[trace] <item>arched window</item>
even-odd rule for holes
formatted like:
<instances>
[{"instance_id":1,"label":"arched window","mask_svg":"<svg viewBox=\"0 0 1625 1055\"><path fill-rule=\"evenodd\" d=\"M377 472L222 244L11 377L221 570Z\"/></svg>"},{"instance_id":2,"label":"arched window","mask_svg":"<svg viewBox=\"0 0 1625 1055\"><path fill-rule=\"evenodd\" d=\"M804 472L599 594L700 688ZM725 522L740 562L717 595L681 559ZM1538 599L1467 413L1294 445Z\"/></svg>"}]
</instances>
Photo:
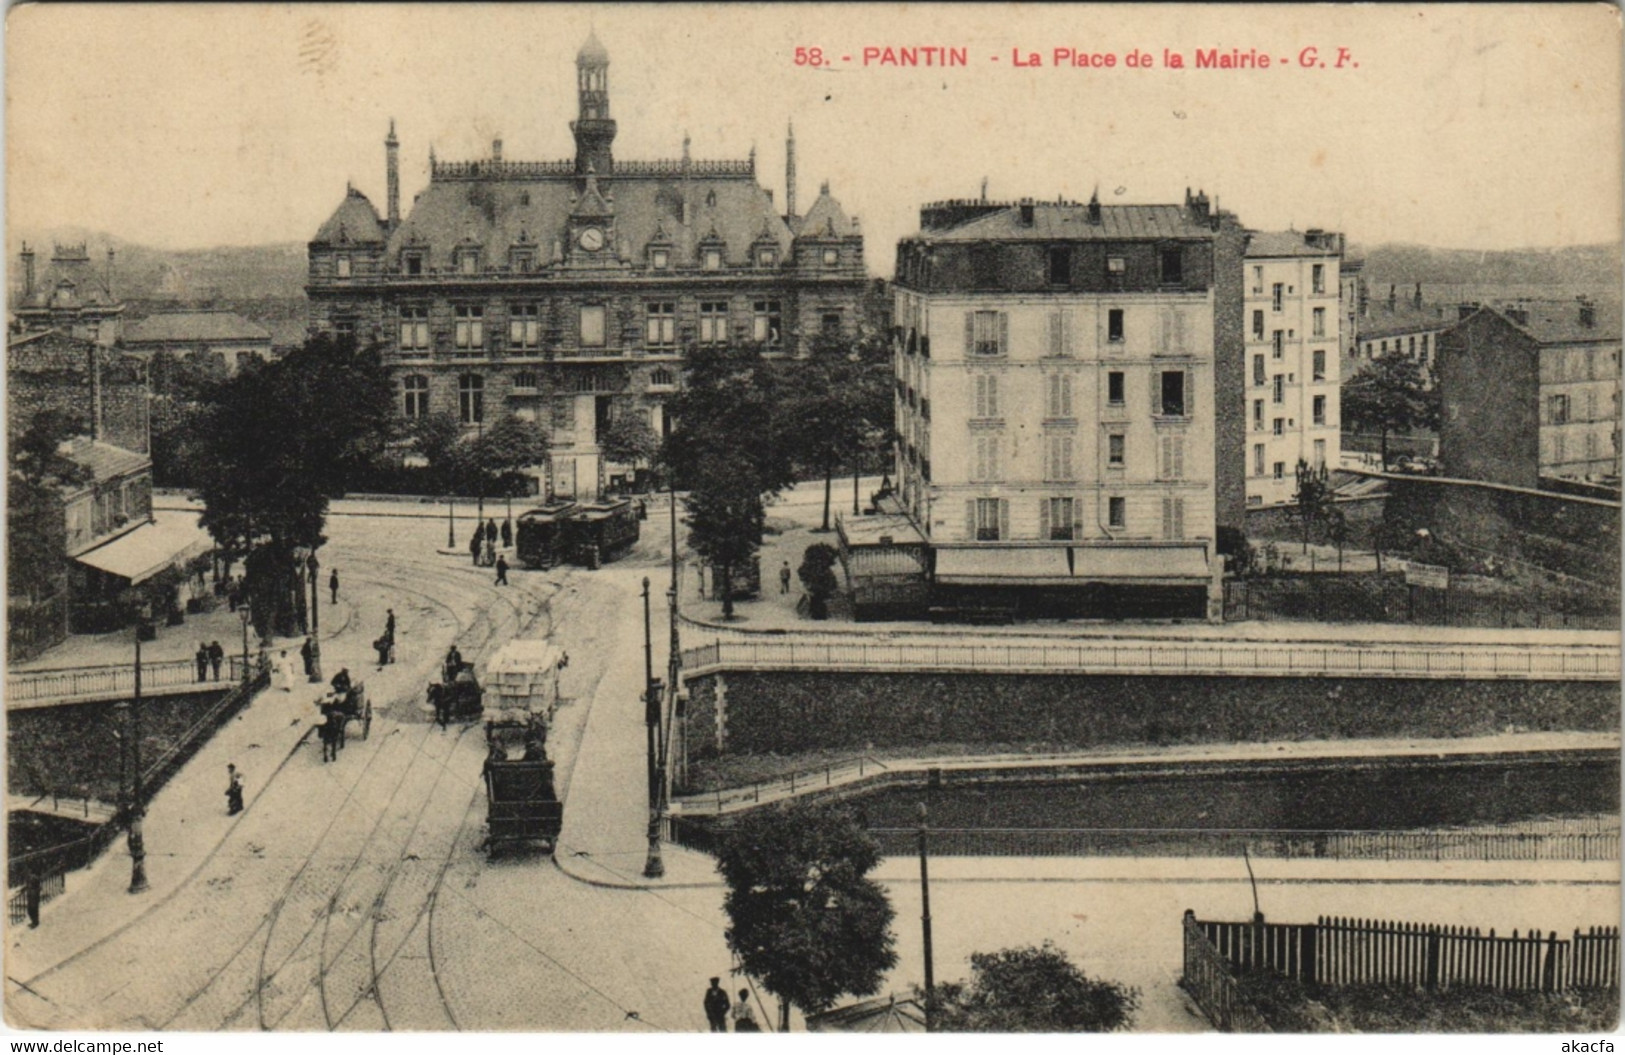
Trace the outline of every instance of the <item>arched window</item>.
<instances>
[{"instance_id":1,"label":"arched window","mask_svg":"<svg viewBox=\"0 0 1625 1055\"><path fill-rule=\"evenodd\" d=\"M484 380L482 376L477 374L461 374L458 382L460 419L463 424L475 424L483 422L483 400Z\"/></svg>"},{"instance_id":2,"label":"arched window","mask_svg":"<svg viewBox=\"0 0 1625 1055\"><path fill-rule=\"evenodd\" d=\"M402 379L403 399L403 413L407 419L417 419L426 416L428 412L428 378L423 374L408 375Z\"/></svg>"},{"instance_id":3,"label":"arched window","mask_svg":"<svg viewBox=\"0 0 1625 1055\"><path fill-rule=\"evenodd\" d=\"M658 367L651 372L649 385L656 387L667 387L674 386L676 382L674 372L666 367Z\"/></svg>"},{"instance_id":4,"label":"arched window","mask_svg":"<svg viewBox=\"0 0 1625 1055\"><path fill-rule=\"evenodd\" d=\"M538 375L533 371L520 371L514 375L514 388L521 390L535 390L538 386Z\"/></svg>"}]
</instances>

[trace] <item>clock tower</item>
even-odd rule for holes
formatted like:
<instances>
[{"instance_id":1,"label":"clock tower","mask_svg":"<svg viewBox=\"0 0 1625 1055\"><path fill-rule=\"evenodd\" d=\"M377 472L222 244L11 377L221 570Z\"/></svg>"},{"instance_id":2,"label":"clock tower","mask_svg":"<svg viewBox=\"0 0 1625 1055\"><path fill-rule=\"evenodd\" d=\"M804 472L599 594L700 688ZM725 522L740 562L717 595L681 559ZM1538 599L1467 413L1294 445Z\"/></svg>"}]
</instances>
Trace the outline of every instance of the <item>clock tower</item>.
<instances>
[{"instance_id":1,"label":"clock tower","mask_svg":"<svg viewBox=\"0 0 1625 1055\"><path fill-rule=\"evenodd\" d=\"M578 71L578 119L571 124L576 143L575 171L579 177L593 171L606 180L613 175L612 145L617 131L616 123L610 116L608 85L609 55L592 32L578 53L576 62Z\"/></svg>"},{"instance_id":2,"label":"clock tower","mask_svg":"<svg viewBox=\"0 0 1625 1055\"><path fill-rule=\"evenodd\" d=\"M596 175L589 164L585 180L585 188L575 202L568 219L566 261L569 266L607 266L616 263L613 203L599 191Z\"/></svg>"}]
</instances>

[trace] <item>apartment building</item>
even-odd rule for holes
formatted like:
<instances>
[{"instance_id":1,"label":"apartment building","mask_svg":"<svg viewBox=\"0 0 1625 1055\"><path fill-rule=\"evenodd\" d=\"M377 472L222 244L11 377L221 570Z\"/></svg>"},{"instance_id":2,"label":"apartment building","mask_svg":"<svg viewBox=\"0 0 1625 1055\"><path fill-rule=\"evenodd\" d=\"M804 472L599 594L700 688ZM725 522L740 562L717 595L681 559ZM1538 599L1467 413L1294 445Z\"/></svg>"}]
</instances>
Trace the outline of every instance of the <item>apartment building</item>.
<instances>
[{"instance_id":1,"label":"apartment building","mask_svg":"<svg viewBox=\"0 0 1625 1055\"><path fill-rule=\"evenodd\" d=\"M1109 618L1124 615L1208 616L1222 562L1214 553L1219 493L1239 486L1240 450L1224 433L1216 414L1228 376L1238 375L1242 352L1240 279L1244 230L1200 193L1179 205L1104 205L1100 203L945 201L921 209L921 231L898 244L894 314L900 501L935 557L933 588L938 601L992 599L1019 609Z\"/></svg>"},{"instance_id":2,"label":"apartment building","mask_svg":"<svg viewBox=\"0 0 1625 1055\"><path fill-rule=\"evenodd\" d=\"M1248 368L1245 408L1247 436L1246 499L1249 508L1290 504L1296 496L1296 468L1300 460L1315 468L1338 465L1340 454L1339 407L1341 356L1343 235L1315 230L1256 233L1249 240L1245 255L1246 352Z\"/></svg>"}]
</instances>

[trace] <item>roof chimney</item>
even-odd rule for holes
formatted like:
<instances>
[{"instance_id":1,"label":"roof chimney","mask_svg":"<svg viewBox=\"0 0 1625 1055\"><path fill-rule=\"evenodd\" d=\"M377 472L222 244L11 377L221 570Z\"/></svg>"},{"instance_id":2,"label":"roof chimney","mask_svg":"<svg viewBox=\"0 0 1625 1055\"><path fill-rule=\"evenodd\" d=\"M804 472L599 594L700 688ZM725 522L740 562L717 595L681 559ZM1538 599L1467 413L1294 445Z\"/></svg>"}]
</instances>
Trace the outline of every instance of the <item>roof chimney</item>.
<instances>
[{"instance_id":1,"label":"roof chimney","mask_svg":"<svg viewBox=\"0 0 1625 1055\"><path fill-rule=\"evenodd\" d=\"M493 139L492 150L492 160L499 163L502 161L503 149L503 143L502 138L498 137Z\"/></svg>"},{"instance_id":2,"label":"roof chimney","mask_svg":"<svg viewBox=\"0 0 1625 1055\"><path fill-rule=\"evenodd\" d=\"M1102 212L1101 205L1098 194L1098 185L1094 191L1088 204L1088 222L1092 225L1099 225L1102 221Z\"/></svg>"},{"instance_id":3,"label":"roof chimney","mask_svg":"<svg viewBox=\"0 0 1625 1055\"><path fill-rule=\"evenodd\" d=\"M1029 227L1033 226L1034 222L1035 210L1034 201L1030 198L1022 198L1019 204L1020 216L1020 222L1022 226Z\"/></svg>"},{"instance_id":4,"label":"roof chimney","mask_svg":"<svg viewBox=\"0 0 1625 1055\"><path fill-rule=\"evenodd\" d=\"M1397 286L1391 283L1388 301L1388 309L1391 314L1397 310Z\"/></svg>"},{"instance_id":5,"label":"roof chimney","mask_svg":"<svg viewBox=\"0 0 1625 1055\"><path fill-rule=\"evenodd\" d=\"M794 218L796 214L797 181L796 158L796 146L792 121L787 126L786 157L786 198L785 202L787 218Z\"/></svg>"},{"instance_id":6,"label":"roof chimney","mask_svg":"<svg viewBox=\"0 0 1625 1055\"><path fill-rule=\"evenodd\" d=\"M115 258L115 249L109 245L106 252L107 260L105 286L109 301L116 303L116 297L114 292Z\"/></svg>"},{"instance_id":7,"label":"roof chimney","mask_svg":"<svg viewBox=\"0 0 1625 1055\"><path fill-rule=\"evenodd\" d=\"M386 153L387 207L387 222L391 232L399 226L399 144L395 131L395 123L393 117L390 122L389 133L385 141Z\"/></svg>"},{"instance_id":8,"label":"roof chimney","mask_svg":"<svg viewBox=\"0 0 1625 1055\"><path fill-rule=\"evenodd\" d=\"M1422 309L1423 305L1422 289L1420 283L1416 283L1413 298L1413 307L1418 311Z\"/></svg>"},{"instance_id":9,"label":"roof chimney","mask_svg":"<svg viewBox=\"0 0 1625 1055\"><path fill-rule=\"evenodd\" d=\"M988 201L988 178L984 175L981 185L981 192L980 197L983 202Z\"/></svg>"},{"instance_id":10,"label":"roof chimney","mask_svg":"<svg viewBox=\"0 0 1625 1055\"><path fill-rule=\"evenodd\" d=\"M1595 304L1588 298L1583 296L1577 298L1579 309L1579 322L1582 327L1591 328L1595 326Z\"/></svg>"},{"instance_id":11,"label":"roof chimney","mask_svg":"<svg viewBox=\"0 0 1625 1055\"><path fill-rule=\"evenodd\" d=\"M25 242L22 246L21 255L24 277L24 298L32 297L35 287L35 253Z\"/></svg>"}]
</instances>

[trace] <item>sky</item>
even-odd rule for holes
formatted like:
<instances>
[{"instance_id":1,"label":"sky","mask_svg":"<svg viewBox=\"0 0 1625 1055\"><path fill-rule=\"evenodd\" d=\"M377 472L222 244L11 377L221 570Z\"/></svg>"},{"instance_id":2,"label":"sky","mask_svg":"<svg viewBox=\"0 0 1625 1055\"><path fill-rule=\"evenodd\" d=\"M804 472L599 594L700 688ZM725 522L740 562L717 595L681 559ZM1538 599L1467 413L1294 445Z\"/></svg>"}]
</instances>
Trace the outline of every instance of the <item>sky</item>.
<instances>
[{"instance_id":1,"label":"sky","mask_svg":"<svg viewBox=\"0 0 1625 1055\"><path fill-rule=\"evenodd\" d=\"M6 211L11 231L73 226L167 249L309 240L352 182L384 209L384 135L393 116L402 145L403 210L426 182L429 148L443 159L484 158L498 135L510 160L571 157L575 53L592 29L608 49L618 159L676 158L686 130L695 158L740 158L756 147L760 180L784 201L784 128L795 120L802 210L824 180L862 224L871 271L890 274L896 240L915 231L922 202L978 195L985 177L990 198L1086 199L1098 186L1103 202L1171 202L1200 187L1253 229L1342 229L1355 243L1408 242L1481 250L1617 242L1621 224L1621 35L1619 10L1606 5L1270 6L821 5L683 6L104 4L12 6L6 22ZM865 48L962 47L966 66L902 68L864 61ZM1267 55L1270 68L1196 69L1198 49ZM1112 67L1056 66L1056 48L1115 59ZM796 48L821 48L826 65L797 64ZM1151 56L1149 68L1127 63L1134 50ZM1164 49L1183 57L1183 69L1165 65ZM1306 47L1325 68L1298 64Z\"/></svg>"}]
</instances>

